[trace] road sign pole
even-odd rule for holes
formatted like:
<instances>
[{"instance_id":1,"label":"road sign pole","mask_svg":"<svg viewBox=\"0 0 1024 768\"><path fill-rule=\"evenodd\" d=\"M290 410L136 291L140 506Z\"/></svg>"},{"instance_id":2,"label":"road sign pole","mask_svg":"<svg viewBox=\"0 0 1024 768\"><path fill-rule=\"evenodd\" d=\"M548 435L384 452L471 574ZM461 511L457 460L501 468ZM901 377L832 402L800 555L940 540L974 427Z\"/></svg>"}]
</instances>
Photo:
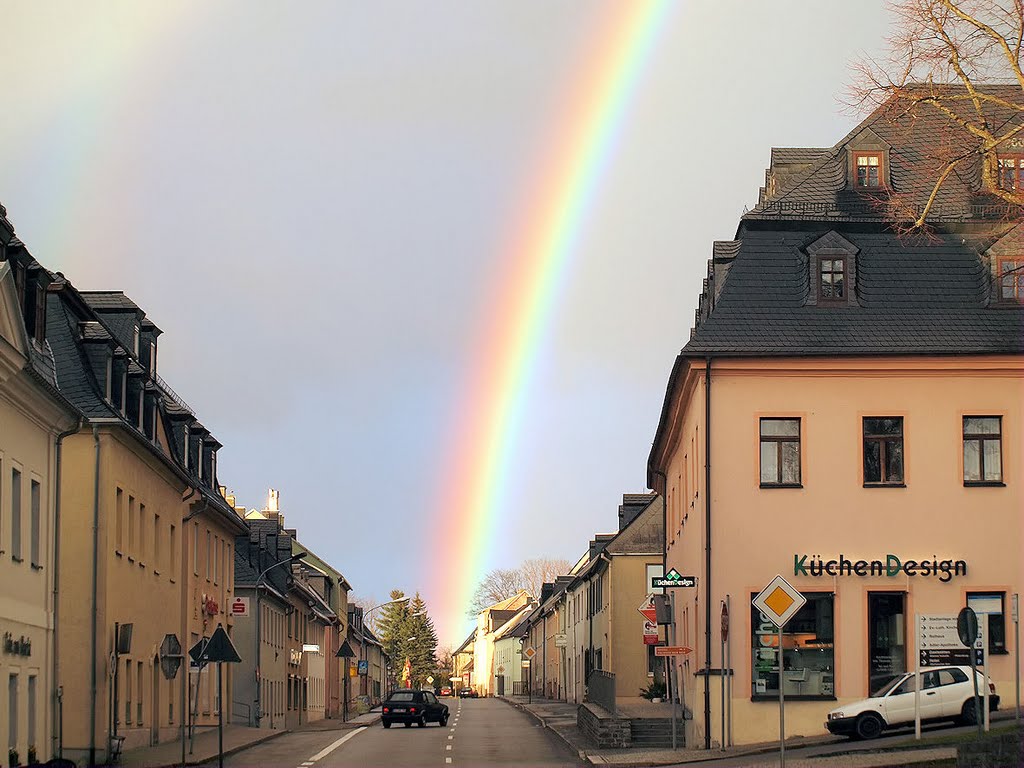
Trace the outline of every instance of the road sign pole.
<instances>
[{"instance_id":1,"label":"road sign pole","mask_svg":"<svg viewBox=\"0 0 1024 768\"><path fill-rule=\"evenodd\" d=\"M728 716L728 746L732 746L733 742L732 721L732 688L733 678L731 664L731 631L728 635L726 643L726 652L728 676L727 678L728 684L727 706ZM730 595L726 594L726 608L728 609L730 605Z\"/></svg>"},{"instance_id":2,"label":"road sign pole","mask_svg":"<svg viewBox=\"0 0 1024 768\"><path fill-rule=\"evenodd\" d=\"M915 620L916 635L915 639L917 662L916 660L915 689L915 739L920 741L921 735L920 702L921 675L920 673L921 667L921 660L922 630L920 614L915 613Z\"/></svg>"},{"instance_id":3,"label":"road sign pole","mask_svg":"<svg viewBox=\"0 0 1024 768\"><path fill-rule=\"evenodd\" d=\"M223 768L224 763L223 734L223 713L224 709L223 692L223 671L222 673L223 662L217 661L217 668L218 679L217 686L218 710L218 764L219 768Z\"/></svg>"},{"instance_id":4,"label":"road sign pole","mask_svg":"<svg viewBox=\"0 0 1024 768\"><path fill-rule=\"evenodd\" d=\"M725 649L726 637L728 633L726 629L728 618L728 611L723 600L722 605L723 614L722 625L723 632L720 632L721 668L720 684L721 692L721 738L720 749L725 752L726 746L726 672Z\"/></svg>"},{"instance_id":5,"label":"road sign pole","mask_svg":"<svg viewBox=\"0 0 1024 768\"><path fill-rule=\"evenodd\" d=\"M783 637L782 624L778 628L778 677L779 699L780 729L780 768L785 768L785 744L784 695L783 677L784 678L783 670L784 666L783 657Z\"/></svg>"},{"instance_id":6,"label":"road sign pole","mask_svg":"<svg viewBox=\"0 0 1024 768\"><path fill-rule=\"evenodd\" d=\"M983 705L984 703L984 732L990 731L989 685L989 657L988 653L989 641L989 614L986 613L982 615L982 629L983 627L982 640L983 644L982 649L983 656L984 678ZM970 652L974 653L973 647Z\"/></svg>"},{"instance_id":7,"label":"road sign pole","mask_svg":"<svg viewBox=\"0 0 1024 768\"><path fill-rule=\"evenodd\" d=\"M1014 593L1012 597L1012 617L1014 624L1014 641L1016 662L1015 667L1015 682L1016 702L1015 719L1018 727L1020 723L1021 704L1020 685L1020 643L1019 620L1019 593Z\"/></svg>"}]
</instances>

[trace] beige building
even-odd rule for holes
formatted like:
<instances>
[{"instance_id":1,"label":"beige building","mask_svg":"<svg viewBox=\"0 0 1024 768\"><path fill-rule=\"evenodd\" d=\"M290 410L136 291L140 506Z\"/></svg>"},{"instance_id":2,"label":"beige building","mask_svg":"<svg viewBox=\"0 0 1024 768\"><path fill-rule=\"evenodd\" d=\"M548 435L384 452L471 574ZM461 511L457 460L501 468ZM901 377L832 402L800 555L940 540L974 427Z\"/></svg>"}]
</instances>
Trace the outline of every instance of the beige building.
<instances>
[{"instance_id":1,"label":"beige building","mask_svg":"<svg viewBox=\"0 0 1024 768\"><path fill-rule=\"evenodd\" d=\"M735 240L715 244L696 326L674 365L649 461L649 484L666 497L666 566L699 578L696 589L677 589L675 620L678 642L695 649L683 664L683 689L694 719L688 722L687 745L707 747L778 739L778 689L786 695L786 735L822 736L827 711L863 697L920 660L915 614L954 615L969 605L989 619L988 670L1006 706L1013 701L1015 670L1009 605L1022 586L1022 510L1024 339L1021 305L1024 237L986 202L980 177L958 179L943 190L944 218L929 238L897 239L879 201L889 193L928 189L929 122L910 132L875 114L830 149L773 149L767 194L741 221ZM776 575L784 575L809 601L786 625L780 646L773 623L750 602ZM720 696L723 679L732 710L731 729L724 725ZM729 605L725 650L732 663L723 663L722 605ZM861 174L864 157L877 172Z\"/></svg>"},{"instance_id":2,"label":"beige building","mask_svg":"<svg viewBox=\"0 0 1024 768\"><path fill-rule=\"evenodd\" d=\"M55 553L56 476L64 430L77 429L77 414L56 391L52 360L45 346L45 315L36 315L36 305L44 298L49 276L13 238L0 209L0 282L0 584L0 677L5 687L0 726L0 745L15 752L22 763L45 761L59 752L59 709L54 682L56 608L53 599L57 576Z\"/></svg>"},{"instance_id":3,"label":"beige building","mask_svg":"<svg viewBox=\"0 0 1024 768\"><path fill-rule=\"evenodd\" d=\"M521 609L529 604L532 598L526 591L521 591L515 595L491 606L479 613L473 648L473 678L471 684L479 696L491 696L495 695L494 660L494 650L495 632L516 615Z\"/></svg>"}]
</instances>

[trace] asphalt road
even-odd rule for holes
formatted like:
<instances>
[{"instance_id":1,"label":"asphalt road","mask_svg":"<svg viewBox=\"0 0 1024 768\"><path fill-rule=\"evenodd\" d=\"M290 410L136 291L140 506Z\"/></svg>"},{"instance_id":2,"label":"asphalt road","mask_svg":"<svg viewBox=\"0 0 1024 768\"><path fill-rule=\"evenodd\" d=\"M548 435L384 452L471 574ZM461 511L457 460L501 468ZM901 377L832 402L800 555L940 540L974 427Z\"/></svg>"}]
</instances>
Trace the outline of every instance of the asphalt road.
<instances>
[{"instance_id":1,"label":"asphalt road","mask_svg":"<svg viewBox=\"0 0 1024 768\"><path fill-rule=\"evenodd\" d=\"M377 725L355 729L294 732L228 757L225 761L226 768L366 768L389 767L430 768L500 766L544 766L574 768L580 765L561 740L539 725L528 715L497 699L443 699L451 710L449 724L443 728L432 722L425 728L392 725L389 730Z\"/></svg>"}]
</instances>

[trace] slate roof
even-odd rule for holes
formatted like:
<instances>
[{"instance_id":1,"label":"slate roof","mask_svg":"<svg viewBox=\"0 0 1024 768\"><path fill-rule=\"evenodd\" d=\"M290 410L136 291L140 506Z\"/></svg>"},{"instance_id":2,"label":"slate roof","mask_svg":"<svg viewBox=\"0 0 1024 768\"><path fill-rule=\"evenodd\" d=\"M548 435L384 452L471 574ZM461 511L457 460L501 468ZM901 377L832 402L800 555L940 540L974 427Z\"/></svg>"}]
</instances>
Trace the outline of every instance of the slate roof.
<instances>
[{"instance_id":1,"label":"slate roof","mask_svg":"<svg viewBox=\"0 0 1024 768\"><path fill-rule=\"evenodd\" d=\"M886 231L853 233L844 230L843 236L860 249L856 257L855 306L811 306L807 302L812 287L805 245L830 231L825 226L815 231L747 231L712 310L693 331L682 355L788 356L910 354L1024 354L1024 314L1020 305L1003 306L990 302L991 280L982 253L992 240L956 234L936 235L937 240L903 241Z\"/></svg>"},{"instance_id":2,"label":"slate roof","mask_svg":"<svg viewBox=\"0 0 1024 768\"><path fill-rule=\"evenodd\" d=\"M965 132L953 128L950 119L933 107L922 105L905 114L883 105L833 147L819 156L799 178L789 180L778 194L760 201L756 207L744 215L744 219L785 218L811 218L817 220L877 220L885 217L884 199L851 189L848 180L848 145L867 130L876 140L889 146L889 177L893 191L908 196L921 206L931 191L943 158L960 153L970 155L978 140ZM965 160L943 185L933 210L933 219L960 219L992 215L985 206L1001 204L980 194L980 156L975 153L973 159ZM989 105L985 112L996 133L1022 119L1020 113ZM1021 101L1020 85L984 85L986 91L1014 103ZM811 150L773 149L773 157L793 157L800 153L809 158ZM935 89L947 94L965 93L961 87L944 85ZM971 109L970 103L960 103L960 109Z\"/></svg>"}]
</instances>

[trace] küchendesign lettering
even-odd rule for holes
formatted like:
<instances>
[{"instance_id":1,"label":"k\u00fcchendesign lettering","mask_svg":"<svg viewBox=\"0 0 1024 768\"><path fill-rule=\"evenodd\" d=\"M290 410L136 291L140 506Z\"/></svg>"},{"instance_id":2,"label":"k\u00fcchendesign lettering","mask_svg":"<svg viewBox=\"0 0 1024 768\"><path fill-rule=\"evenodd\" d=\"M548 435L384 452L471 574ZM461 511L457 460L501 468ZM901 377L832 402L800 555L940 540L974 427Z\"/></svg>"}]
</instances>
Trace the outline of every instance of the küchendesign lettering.
<instances>
[{"instance_id":1,"label":"k\u00fcchendesign lettering","mask_svg":"<svg viewBox=\"0 0 1024 768\"><path fill-rule=\"evenodd\" d=\"M955 576L967 576L967 565L965 560L941 559L934 555L932 559L916 560L904 560L893 554L887 554L884 560L851 560L840 554L838 559L825 560L819 554L801 555L794 554L793 576L878 576L895 577L900 575L930 577L938 578L940 582L948 582Z\"/></svg>"}]
</instances>

